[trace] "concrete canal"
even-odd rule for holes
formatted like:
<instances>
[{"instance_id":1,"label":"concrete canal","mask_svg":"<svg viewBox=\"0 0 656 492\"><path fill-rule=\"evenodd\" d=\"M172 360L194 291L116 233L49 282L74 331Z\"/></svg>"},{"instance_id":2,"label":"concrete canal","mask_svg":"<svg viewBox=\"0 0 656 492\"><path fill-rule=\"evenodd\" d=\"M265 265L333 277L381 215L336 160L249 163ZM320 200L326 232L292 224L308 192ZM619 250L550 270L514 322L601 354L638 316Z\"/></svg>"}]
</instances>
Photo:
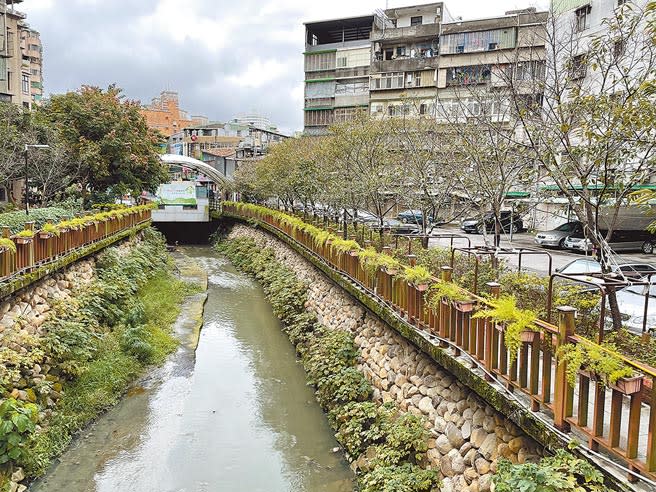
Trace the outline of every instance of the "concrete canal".
<instances>
[{"instance_id":1,"label":"concrete canal","mask_svg":"<svg viewBox=\"0 0 656 492\"><path fill-rule=\"evenodd\" d=\"M125 492L137 490L144 492L284 491L344 492L352 489L352 474L341 454L331 451L337 444L322 412L305 381L303 369L296 361L293 348L281 330L259 286L206 247L184 249L208 274L209 285L203 325L197 351L184 342L164 366L155 370L132 389L126 398L81 435L49 474L29 489L35 492ZM178 322L177 330L182 340L190 340L183 323Z\"/></svg>"}]
</instances>

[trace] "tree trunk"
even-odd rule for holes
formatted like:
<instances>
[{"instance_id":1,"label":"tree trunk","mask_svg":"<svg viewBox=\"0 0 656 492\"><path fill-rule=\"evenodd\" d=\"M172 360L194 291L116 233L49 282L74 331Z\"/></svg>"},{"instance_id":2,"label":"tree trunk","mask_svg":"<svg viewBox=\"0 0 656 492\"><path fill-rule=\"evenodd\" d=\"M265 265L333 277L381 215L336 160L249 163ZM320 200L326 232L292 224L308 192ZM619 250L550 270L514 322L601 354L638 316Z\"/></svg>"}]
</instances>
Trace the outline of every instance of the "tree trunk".
<instances>
[{"instance_id":1,"label":"tree trunk","mask_svg":"<svg viewBox=\"0 0 656 492\"><path fill-rule=\"evenodd\" d=\"M622 327L622 321L618 303L617 300L615 286L607 287L607 293L608 303L611 314L613 326L613 330L616 331L620 330ZM602 323L605 323L605 320L602 320Z\"/></svg>"}]
</instances>

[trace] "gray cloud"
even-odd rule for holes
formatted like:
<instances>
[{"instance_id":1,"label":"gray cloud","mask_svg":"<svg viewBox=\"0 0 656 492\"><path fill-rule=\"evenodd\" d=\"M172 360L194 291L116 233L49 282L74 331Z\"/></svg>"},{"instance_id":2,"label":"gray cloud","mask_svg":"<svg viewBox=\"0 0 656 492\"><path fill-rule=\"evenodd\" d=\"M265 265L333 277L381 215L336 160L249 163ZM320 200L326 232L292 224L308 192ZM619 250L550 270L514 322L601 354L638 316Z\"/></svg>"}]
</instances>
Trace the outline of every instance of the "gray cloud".
<instances>
[{"instance_id":1,"label":"gray cloud","mask_svg":"<svg viewBox=\"0 0 656 492\"><path fill-rule=\"evenodd\" d=\"M182 107L192 114L202 114L219 121L226 120L241 112L256 111L269 117L283 129L291 131L302 128L303 22L343 16L365 14L384 6L382 1L360 0L356 2L345 0L318 3L301 0L261 1L190 0L183 2L168 0L68 0L64 3L53 0L26 0L20 8L28 14L28 22L40 32L44 48L44 72L46 93L59 93L79 88L83 84L105 86L114 83L123 88L127 97L147 102L163 89L178 90ZM460 3L446 4L452 14L470 18L501 14L504 10L528 6L515 0L469 0L466 5ZM390 6L420 3L410 0L390 2Z\"/></svg>"}]
</instances>

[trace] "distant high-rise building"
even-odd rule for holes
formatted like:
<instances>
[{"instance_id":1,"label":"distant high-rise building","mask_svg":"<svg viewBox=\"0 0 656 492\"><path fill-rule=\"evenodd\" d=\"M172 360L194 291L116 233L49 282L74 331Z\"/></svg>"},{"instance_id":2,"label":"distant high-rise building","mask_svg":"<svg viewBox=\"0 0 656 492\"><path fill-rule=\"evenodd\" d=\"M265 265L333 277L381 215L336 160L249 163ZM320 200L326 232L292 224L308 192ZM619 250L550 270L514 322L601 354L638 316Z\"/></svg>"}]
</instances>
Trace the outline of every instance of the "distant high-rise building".
<instances>
[{"instance_id":1,"label":"distant high-rise building","mask_svg":"<svg viewBox=\"0 0 656 492\"><path fill-rule=\"evenodd\" d=\"M183 129L191 126L204 124L209 120L204 116L192 116L190 119L186 111L180 109L178 93L173 91L162 91L160 96L152 99L151 104L143 106L141 111L144 116L149 127L160 131L165 137L169 137Z\"/></svg>"},{"instance_id":2,"label":"distant high-rise building","mask_svg":"<svg viewBox=\"0 0 656 492\"><path fill-rule=\"evenodd\" d=\"M44 94L43 81L43 74L42 70L43 64L43 50L39 32L31 28L28 28L22 31L22 44L23 60L29 59L30 83L30 90L31 100L33 104L40 105Z\"/></svg>"},{"instance_id":3,"label":"distant high-rise building","mask_svg":"<svg viewBox=\"0 0 656 492\"><path fill-rule=\"evenodd\" d=\"M41 70L42 60L41 44L37 32L31 29L26 22L26 14L15 9L16 4L22 3L22 0L0 0L0 101L9 102L30 109L34 100L33 95L39 94L39 101L42 96L42 74ZM28 40L29 38L36 49L30 50ZM32 70L39 71L34 76Z\"/></svg>"}]
</instances>

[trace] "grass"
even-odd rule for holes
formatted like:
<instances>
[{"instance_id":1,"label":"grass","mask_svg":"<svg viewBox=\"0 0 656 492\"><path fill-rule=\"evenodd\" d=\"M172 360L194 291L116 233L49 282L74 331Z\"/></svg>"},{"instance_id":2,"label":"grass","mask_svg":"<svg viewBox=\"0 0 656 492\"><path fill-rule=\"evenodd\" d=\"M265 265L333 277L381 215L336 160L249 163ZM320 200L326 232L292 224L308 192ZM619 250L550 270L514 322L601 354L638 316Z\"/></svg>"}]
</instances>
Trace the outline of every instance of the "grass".
<instances>
[{"instance_id":1,"label":"grass","mask_svg":"<svg viewBox=\"0 0 656 492\"><path fill-rule=\"evenodd\" d=\"M105 336L101 342L96 357L87 366L85 371L79 378L66 384L63 389L63 395L52 418L43 432L37 433L30 445L30 458L24 465L28 476L40 476L46 472L54 458L64 451L75 434L120 400L130 384L148 367L136 357L127 353L122 349L121 340L125 328L118 327ZM175 279L169 271L160 271L139 289L138 296L143 304L146 315L146 337L153 350L149 361L159 365L177 348L178 342L171 333L171 328L180 313L182 303L186 297L201 290L199 286Z\"/></svg>"}]
</instances>

